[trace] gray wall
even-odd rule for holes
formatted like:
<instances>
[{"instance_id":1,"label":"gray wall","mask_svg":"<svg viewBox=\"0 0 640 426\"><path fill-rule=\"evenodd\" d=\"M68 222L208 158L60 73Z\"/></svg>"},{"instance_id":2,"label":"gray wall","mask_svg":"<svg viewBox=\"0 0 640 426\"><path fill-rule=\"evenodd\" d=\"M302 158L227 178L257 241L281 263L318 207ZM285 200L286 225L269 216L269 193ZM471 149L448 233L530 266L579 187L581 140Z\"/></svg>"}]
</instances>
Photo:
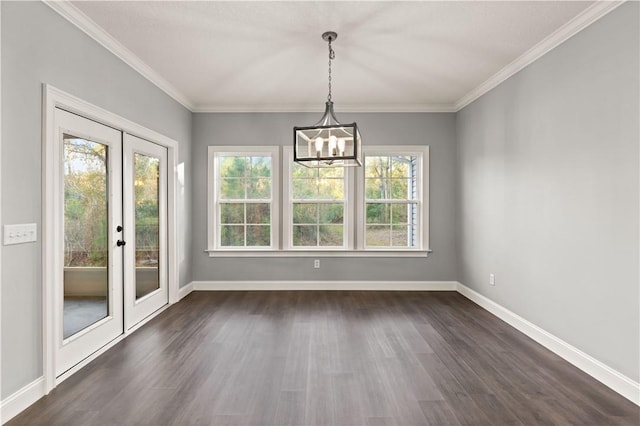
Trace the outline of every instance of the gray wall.
<instances>
[{"instance_id":1,"label":"gray wall","mask_svg":"<svg viewBox=\"0 0 640 426\"><path fill-rule=\"evenodd\" d=\"M41 186L42 146L41 133L42 83L47 83L174 139L180 142L180 162L190 163L191 113L41 2L1 2L2 16L2 216L4 224L36 222L40 233L42 222ZM2 247L2 398L5 398L42 375L42 248L40 235L37 243ZM188 228L180 244L182 248L181 285L191 281L186 240L191 235ZM184 218L190 217L189 175L186 175L186 188L179 208Z\"/></svg>"},{"instance_id":2,"label":"gray wall","mask_svg":"<svg viewBox=\"0 0 640 426\"><path fill-rule=\"evenodd\" d=\"M631 378L639 380L639 186L639 64L638 2L629 2L570 39L457 114L457 192L459 268L461 282ZM496 287L489 286L489 273L496 273Z\"/></svg>"},{"instance_id":3,"label":"gray wall","mask_svg":"<svg viewBox=\"0 0 640 426\"><path fill-rule=\"evenodd\" d=\"M454 215L455 116L449 113L381 114L340 114L338 109L338 118L345 122L356 121L361 130L364 143L368 145L430 145L430 243L433 253L427 258L323 258L320 269L313 269L311 258L210 258L204 251L207 247L207 146L212 145L292 145L292 129L294 125L314 124L322 113L267 113L227 114L197 113L193 115L193 166L194 188L193 221L193 280L429 280L456 280L456 265Z\"/></svg>"}]
</instances>

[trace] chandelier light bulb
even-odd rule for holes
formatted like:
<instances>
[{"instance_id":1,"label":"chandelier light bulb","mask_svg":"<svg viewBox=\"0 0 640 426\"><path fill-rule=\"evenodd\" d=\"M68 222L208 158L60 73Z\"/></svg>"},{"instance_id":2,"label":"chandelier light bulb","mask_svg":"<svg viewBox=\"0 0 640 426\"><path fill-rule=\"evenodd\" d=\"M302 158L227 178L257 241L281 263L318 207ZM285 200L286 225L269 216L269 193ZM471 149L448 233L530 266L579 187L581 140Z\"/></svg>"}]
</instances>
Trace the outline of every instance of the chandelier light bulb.
<instances>
[{"instance_id":1,"label":"chandelier light bulb","mask_svg":"<svg viewBox=\"0 0 640 426\"><path fill-rule=\"evenodd\" d=\"M336 147L337 149L337 137L333 135L332 134L329 138L328 143L329 155L332 156L336 156L337 154Z\"/></svg>"},{"instance_id":2,"label":"chandelier light bulb","mask_svg":"<svg viewBox=\"0 0 640 426\"><path fill-rule=\"evenodd\" d=\"M324 143L324 139L322 137L318 137L317 139L316 137L315 144L316 151L319 155L322 151Z\"/></svg>"}]
</instances>

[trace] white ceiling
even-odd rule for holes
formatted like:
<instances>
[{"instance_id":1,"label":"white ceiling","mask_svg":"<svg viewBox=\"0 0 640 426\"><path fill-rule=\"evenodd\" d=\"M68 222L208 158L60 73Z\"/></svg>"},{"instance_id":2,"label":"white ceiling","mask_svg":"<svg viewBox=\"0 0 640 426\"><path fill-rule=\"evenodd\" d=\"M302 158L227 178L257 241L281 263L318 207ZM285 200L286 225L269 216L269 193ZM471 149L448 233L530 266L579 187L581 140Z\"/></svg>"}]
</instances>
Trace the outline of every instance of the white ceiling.
<instances>
[{"instance_id":1,"label":"white ceiling","mask_svg":"<svg viewBox=\"0 0 640 426\"><path fill-rule=\"evenodd\" d=\"M321 110L327 94L327 45L321 38L322 31L333 30L339 34L334 46L336 57L333 66L333 96L337 111L439 111L456 110L519 69L595 19L594 9L601 6L589 1L518 1L340 2L291 2L83 1L64 5L67 17L104 44L193 111L298 111Z\"/></svg>"}]
</instances>

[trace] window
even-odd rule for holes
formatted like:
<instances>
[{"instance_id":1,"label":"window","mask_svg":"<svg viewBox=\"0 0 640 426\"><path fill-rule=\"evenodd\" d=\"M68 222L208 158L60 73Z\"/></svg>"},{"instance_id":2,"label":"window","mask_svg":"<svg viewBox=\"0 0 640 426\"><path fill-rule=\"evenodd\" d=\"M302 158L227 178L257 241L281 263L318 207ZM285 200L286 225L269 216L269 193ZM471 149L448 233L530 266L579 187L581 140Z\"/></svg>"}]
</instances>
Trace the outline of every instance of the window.
<instances>
[{"instance_id":1,"label":"window","mask_svg":"<svg viewBox=\"0 0 640 426\"><path fill-rule=\"evenodd\" d=\"M211 256L283 256L327 256L402 256L410 252L415 256L425 256L429 250L428 237L428 181L429 149L425 146L374 146L363 149L363 168L308 168L293 162L293 147L222 147L210 146L209 151L209 220L208 250ZM280 174L280 150L282 150L282 174ZM282 175L282 197L279 193Z\"/></svg>"},{"instance_id":2,"label":"window","mask_svg":"<svg viewBox=\"0 0 640 426\"><path fill-rule=\"evenodd\" d=\"M270 250L278 247L278 203L277 190L278 186L277 173L279 166L277 147L209 147L209 189L213 197L209 196L209 249L238 250Z\"/></svg>"},{"instance_id":3,"label":"window","mask_svg":"<svg viewBox=\"0 0 640 426\"><path fill-rule=\"evenodd\" d=\"M427 174L424 169L428 161L428 147L373 147L365 151L360 185L363 196L360 200L361 219L360 224L360 246L366 250L421 250L427 247L426 239L428 222L427 218L428 206L426 202Z\"/></svg>"},{"instance_id":4,"label":"window","mask_svg":"<svg viewBox=\"0 0 640 426\"><path fill-rule=\"evenodd\" d=\"M288 146L285 150L284 174L285 178L285 193L289 195L285 200L284 217L283 221L285 228L284 246L288 249L325 250L346 249L352 246L349 227L349 208L351 204L347 201L349 193L348 177L351 173L348 168L309 168L292 161L292 149Z\"/></svg>"}]
</instances>

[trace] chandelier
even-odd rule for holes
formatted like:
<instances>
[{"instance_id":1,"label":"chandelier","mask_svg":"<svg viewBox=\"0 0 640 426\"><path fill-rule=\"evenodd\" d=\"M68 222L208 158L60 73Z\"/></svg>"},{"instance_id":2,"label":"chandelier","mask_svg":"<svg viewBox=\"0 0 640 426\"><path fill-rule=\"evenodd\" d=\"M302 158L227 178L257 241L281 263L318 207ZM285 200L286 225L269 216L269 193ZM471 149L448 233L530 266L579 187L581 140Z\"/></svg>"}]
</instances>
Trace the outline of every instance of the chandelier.
<instances>
[{"instance_id":1,"label":"chandelier","mask_svg":"<svg viewBox=\"0 0 640 426\"><path fill-rule=\"evenodd\" d=\"M328 43L329 50L328 75L328 95L323 116L317 123L312 126L300 127L294 126L294 161L311 168L361 166L362 160L361 137L356 123L346 124L341 124L335 116L332 99L332 61L335 57L335 53L332 47L332 42L336 40L338 34L334 32L324 32L321 37Z\"/></svg>"}]
</instances>

